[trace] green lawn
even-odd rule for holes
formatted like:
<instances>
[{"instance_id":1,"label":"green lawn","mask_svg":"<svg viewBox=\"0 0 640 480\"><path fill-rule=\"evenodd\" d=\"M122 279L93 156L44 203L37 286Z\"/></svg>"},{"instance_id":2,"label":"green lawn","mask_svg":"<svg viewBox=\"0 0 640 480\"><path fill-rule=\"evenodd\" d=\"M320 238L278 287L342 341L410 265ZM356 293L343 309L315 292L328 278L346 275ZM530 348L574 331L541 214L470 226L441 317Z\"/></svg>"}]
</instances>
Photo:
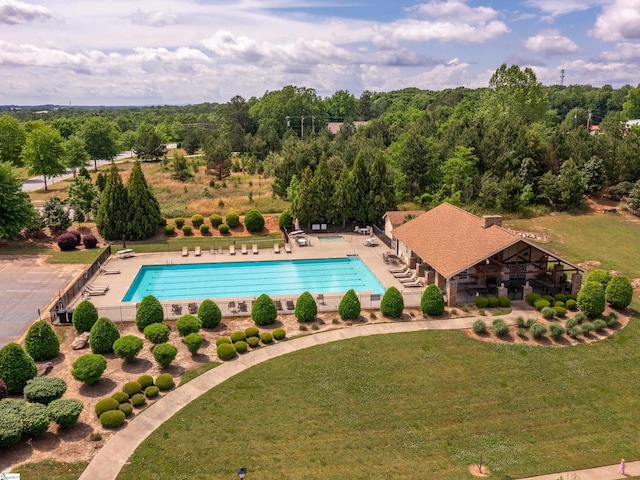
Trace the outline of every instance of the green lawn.
<instances>
[{"instance_id":1,"label":"green lawn","mask_svg":"<svg viewBox=\"0 0 640 480\"><path fill-rule=\"evenodd\" d=\"M640 322L635 317L627 328L598 343L567 348L550 348L481 343L459 332L435 331L362 338L307 349L271 360L234 377L190 404L154 433L139 448L122 471L118 479L192 479L233 478L236 467L246 465L252 479L455 479L472 478L467 467L481 456L495 479L509 479L617 463L623 457L629 461L637 460L635 412L640 408L640 399L635 390L639 374Z\"/></svg>"},{"instance_id":2,"label":"green lawn","mask_svg":"<svg viewBox=\"0 0 640 480\"><path fill-rule=\"evenodd\" d=\"M50 461L45 461L36 464L30 463L22 465L12 471L15 473L20 473L22 479L36 479L59 480L74 480L78 478L86 467L88 462L73 463L69 463Z\"/></svg>"}]
</instances>

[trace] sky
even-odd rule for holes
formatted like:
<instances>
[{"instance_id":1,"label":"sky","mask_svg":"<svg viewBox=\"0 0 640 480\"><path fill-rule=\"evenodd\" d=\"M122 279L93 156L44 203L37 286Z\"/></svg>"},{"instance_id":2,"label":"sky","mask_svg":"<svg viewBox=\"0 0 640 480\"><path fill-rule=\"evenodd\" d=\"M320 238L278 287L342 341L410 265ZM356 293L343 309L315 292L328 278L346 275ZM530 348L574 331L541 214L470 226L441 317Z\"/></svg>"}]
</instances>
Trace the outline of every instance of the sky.
<instances>
[{"instance_id":1,"label":"sky","mask_svg":"<svg viewBox=\"0 0 640 480\"><path fill-rule=\"evenodd\" d=\"M290 85L312 88L324 99L343 89L359 97L363 91L384 92L410 87L435 90L465 86L471 88L486 87L493 72L503 63L532 67L543 85L559 84L564 69L564 85L581 84L622 86L640 83L640 0L434 0L423 2L403 0L0 0L0 104L31 105L175 105L208 102L225 103L238 94L247 99Z\"/></svg>"}]
</instances>

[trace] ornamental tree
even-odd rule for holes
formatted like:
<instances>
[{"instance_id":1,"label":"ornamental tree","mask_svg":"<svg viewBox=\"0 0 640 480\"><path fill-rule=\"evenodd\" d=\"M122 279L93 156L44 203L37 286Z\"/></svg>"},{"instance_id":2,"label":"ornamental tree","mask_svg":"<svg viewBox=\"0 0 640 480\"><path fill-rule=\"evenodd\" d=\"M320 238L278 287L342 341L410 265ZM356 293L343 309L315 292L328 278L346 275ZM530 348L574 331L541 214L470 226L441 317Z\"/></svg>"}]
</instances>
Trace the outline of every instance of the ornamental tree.
<instances>
[{"instance_id":1,"label":"ornamental tree","mask_svg":"<svg viewBox=\"0 0 640 480\"><path fill-rule=\"evenodd\" d=\"M277 319L277 308L271 297L265 294L261 294L252 305L251 315L256 325L261 326L271 325Z\"/></svg>"},{"instance_id":2,"label":"ornamental tree","mask_svg":"<svg viewBox=\"0 0 640 480\"><path fill-rule=\"evenodd\" d=\"M162 323L164 319L164 311L161 304L156 297L152 295L148 295L143 298L136 313L136 325L142 333L146 327L154 323Z\"/></svg>"},{"instance_id":3,"label":"ornamental tree","mask_svg":"<svg viewBox=\"0 0 640 480\"><path fill-rule=\"evenodd\" d=\"M89 342L92 352L96 354L113 353L113 343L120 338L120 334L116 325L109 318L103 317L98 319L91 329L89 338Z\"/></svg>"},{"instance_id":4,"label":"ornamental tree","mask_svg":"<svg viewBox=\"0 0 640 480\"><path fill-rule=\"evenodd\" d=\"M220 308L215 302L209 299L205 299L200 305L197 313L199 318L202 323L203 328L211 329L216 327L220 322L222 317Z\"/></svg>"},{"instance_id":5,"label":"ornamental tree","mask_svg":"<svg viewBox=\"0 0 640 480\"><path fill-rule=\"evenodd\" d=\"M340 315L343 320L351 320L356 319L360 316L361 308L361 304L359 299L356 293L353 289L349 289L342 298L338 307L338 311Z\"/></svg>"},{"instance_id":6,"label":"ornamental tree","mask_svg":"<svg viewBox=\"0 0 640 480\"><path fill-rule=\"evenodd\" d=\"M4 381L9 393L22 393L28 381L37 376L37 369L34 360L23 350L21 346L15 343L10 343L0 350L0 376Z\"/></svg>"},{"instance_id":7,"label":"ornamental tree","mask_svg":"<svg viewBox=\"0 0 640 480\"><path fill-rule=\"evenodd\" d=\"M25 340L25 348L28 354L36 361L44 361L53 359L59 354L60 346L59 340L52 328L47 321L39 320L30 327Z\"/></svg>"},{"instance_id":8,"label":"ornamental tree","mask_svg":"<svg viewBox=\"0 0 640 480\"><path fill-rule=\"evenodd\" d=\"M444 313L445 303L442 293L439 287L434 284L430 284L425 290L421 299L421 309L423 314L435 316L441 315Z\"/></svg>"},{"instance_id":9,"label":"ornamental tree","mask_svg":"<svg viewBox=\"0 0 640 480\"><path fill-rule=\"evenodd\" d=\"M578 293L577 300L578 308L588 316L594 318L600 316L603 312L606 306L605 295L605 291L602 284L596 281L592 281L586 283Z\"/></svg>"},{"instance_id":10,"label":"ornamental tree","mask_svg":"<svg viewBox=\"0 0 640 480\"><path fill-rule=\"evenodd\" d=\"M622 309L629 306L633 298L633 286L627 277L620 277L616 276L610 281L605 290L605 299L613 308Z\"/></svg>"},{"instance_id":11,"label":"ornamental tree","mask_svg":"<svg viewBox=\"0 0 640 480\"><path fill-rule=\"evenodd\" d=\"M404 309L404 301L401 292L395 287L390 287L385 293L382 298L380 306L381 313L385 316L393 318L397 318L401 317Z\"/></svg>"},{"instance_id":12,"label":"ornamental tree","mask_svg":"<svg viewBox=\"0 0 640 480\"><path fill-rule=\"evenodd\" d=\"M72 318L73 325L78 332L86 332L91 330L91 329L98 319L98 312L93 303L88 300L84 300L75 307Z\"/></svg>"},{"instance_id":13,"label":"ornamental tree","mask_svg":"<svg viewBox=\"0 0 640 480\"><path fill-rule=\"evenodd\" d=\"M317 303L313 297L309 292L303 292L297 300L295 306L294 313L296 317L299 322L310 322L316 319L318 311Z\"/></svg>"}]
</instances>

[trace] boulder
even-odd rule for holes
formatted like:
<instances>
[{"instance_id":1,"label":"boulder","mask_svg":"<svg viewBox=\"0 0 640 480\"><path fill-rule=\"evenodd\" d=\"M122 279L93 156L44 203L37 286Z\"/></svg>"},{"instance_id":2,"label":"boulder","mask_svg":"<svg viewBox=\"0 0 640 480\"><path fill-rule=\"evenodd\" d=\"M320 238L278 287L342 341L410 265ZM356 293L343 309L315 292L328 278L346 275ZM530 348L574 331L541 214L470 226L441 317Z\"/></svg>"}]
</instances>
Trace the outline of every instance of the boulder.
<instances>
[{"instance_id":1,"label":"boulder","mask_svg":"<svg viewBox=\"0 0 640 480\"><path fill-rule=\"evenodd\" d=\"M51 362L45 362L47 363L38 364L37 367L37 376L44 376L48 374L53 368L53 363Z\"/></svg>"},{"instance_id":2,"label":"boulder","mask_svg":"<svg viewBox=\"0 0 640 480\"><path fill-rule=\"evenodd\" d=\"M74 350L78 350L86 347L88 343L89 339L89 332L83 332L74 339L72 343L72 349Z\"/></svg>"}]
</instances>

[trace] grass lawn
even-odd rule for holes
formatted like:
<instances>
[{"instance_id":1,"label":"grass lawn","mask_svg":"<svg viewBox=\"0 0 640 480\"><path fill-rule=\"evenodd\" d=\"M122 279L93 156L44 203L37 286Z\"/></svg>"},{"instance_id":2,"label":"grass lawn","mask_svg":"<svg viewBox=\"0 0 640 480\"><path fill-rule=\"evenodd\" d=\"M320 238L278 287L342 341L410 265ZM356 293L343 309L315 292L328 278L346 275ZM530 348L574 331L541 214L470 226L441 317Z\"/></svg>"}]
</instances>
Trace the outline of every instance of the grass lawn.
<instances>
[{"instance_id":1,"label":"grass lawn","mask_svg":"<svg viewBox=\"0 0 640 480\"><path fill-rule=\"evenodd\" d=\"M223 237L217 236L170 237L149 241L142 241L138 242L128 241L126 243L127 248L131 248L140 253L144 253L166 251L179 251L186 245L191 251L197 246L207 249L213 244L216 248L221 246L226 249L234 242L238 247L243 243L247 243L249 247L252 242L259 244L262 248L268 244L270 248L276 240L280 240L282 246L282 235L279 231L264 235L236 236L227 236ZM112 245L112 251L115 252L124 249L121 242Z\"/></svg>"},{"instance_id":2,"label":"grass lawn","mask_svg":"<svg viewBox=\"0 0 640 480\"><path fill-rule=\"evenodd\" d=\"M640 322L636 316L625 329L598 343L567 348L548 348L478 342L457 331L434 331L361 338L320 346L279 357L243 372L191 403L143 442L119 476L119 480L168 478L187 479L232 478L238 465L246 466L252 477L263 479L413 479L417 478L452 479L473 478L466 469L482 456L494 479L509 479L617 463L620 459L637 460L635 412L640 408L640 399L634 390L639 374Z\"/></svg>"},{"instance_id":3,"label":"grass lawn","mask_svg":"<svg viewBox=\"0 0 640 480\"><path fill-rule=\"evenodd\" d=\"M80 463L69 463L50 461L45 461L37 464L30 463L22 465L11 472L14 473L21 473L21 478L28 479L37 479L58 480L74 480L78 478L89 463L84 462Z\"/></svg>"}]
</instances>

